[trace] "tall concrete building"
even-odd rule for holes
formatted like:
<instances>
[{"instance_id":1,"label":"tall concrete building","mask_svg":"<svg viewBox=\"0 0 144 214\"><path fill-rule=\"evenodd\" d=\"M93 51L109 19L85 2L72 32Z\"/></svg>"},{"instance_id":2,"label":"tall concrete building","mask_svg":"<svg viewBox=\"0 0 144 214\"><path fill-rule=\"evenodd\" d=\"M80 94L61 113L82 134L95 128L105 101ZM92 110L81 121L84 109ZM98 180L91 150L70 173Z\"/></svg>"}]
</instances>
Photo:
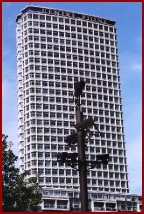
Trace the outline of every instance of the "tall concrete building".
<instances>
[{"instance_id":1,"label":"tall concrete building","mask_svg":"<svg viewBox=\"0 0 144 214\"><path fill-rule=\"evenodd\" d=\"M81 104L85 119L92 115L98 128L102 133L102 137L92 137L90 141L86 143L86 160L95 160L97 154L108 153L110 156L109 165L102 165L87 172L87 181L89 196L89 209L93 211L101 208L105 210L118 210L118 203L109 202L110 199L116 200L116 196L120 200L129 194L127 166L124 132L122 110L120 83L117 40L115 21L107 19L74 12L35 6L26 6L16 18L17 65L18 93L18 126L19 148L19 165L21 174L25 170L29 171L29 178L40 172L39 183L43 188L43 202L41 208L43 210L73 210L80 207L79 198L79 173L66 164L57 164L57 152L77 152L77 146L69 147L64 141L64 137L75 132L74 125L76 121L75 114L75 103L73 102L74 82L83 80L87 83L82 97ZM96 199L101 200L103 198L105 202L97 204ZM105 198L109 198L108 202L108 206Z\"/></svg>"}]
</instances>

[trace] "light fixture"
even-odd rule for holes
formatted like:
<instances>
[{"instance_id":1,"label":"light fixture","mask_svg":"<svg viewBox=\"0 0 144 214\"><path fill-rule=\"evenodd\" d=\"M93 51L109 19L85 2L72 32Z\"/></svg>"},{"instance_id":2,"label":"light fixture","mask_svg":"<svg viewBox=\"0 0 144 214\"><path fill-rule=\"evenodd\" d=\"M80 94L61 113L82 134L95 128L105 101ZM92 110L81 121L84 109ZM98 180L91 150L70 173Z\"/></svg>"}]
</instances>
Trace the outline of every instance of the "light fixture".
<instances>
[{"instance_id":1,"label":"light fixture","mask_svg":"<svg viewBox=\"0 0 144 214\"><path fill-rule=\"evenodd\" d=\"M80 96L85 86L85 82L83 81L79 81L81 82L74 82L74 89L75 91L74 96L76 97Z\"/></svg>"},{"instance_id":2,"label":"light fixture","mask_svg":"<svg viewBox=\"0 0 144 214\"><path fill-rule=\"evenodd\" d=\"M89 118L74 125L74 126L78 131L86 129L92 125L94 125L94 122L92 117Z\"/></svg>"},{"instance_id":3,"label":"light fixture","mask_svg":"<svg viewBox=\"0 0 144 214\"><path fill-rule=\"evenodd\" d=\"M65 163L66 161L67 156L67 152L63 152L61 153L57 153L57 162Z\"/></svg>"},{"instance_id":4,"label":"light fixture","mask_svg":"<svg viewBox=\"0 0 144 214\"><path fill-rule=\"evenodd\" d=\"M103 154L99 155L96 155L96 162L99 162L104 164L108 164L109 160L109 154Z\"/></svg>"},{"instance_id":5,"label":"light fixture","mask_svg":"<svg viewBox=\"0 0 144 214\"><path fill-rule=\"evenodd\" d=\"M69 146L71 146L71 144L76 144L77 142L77 133L75 133L70 135L69 135L64 138L66 139L64 139L66 143L68 143Z\"/></svg>"},{"instance_id":6,"label":"light fixture","mask_svg":"<svg viewBox=\"0 0 144 214\"><path fill-rule=\"evenodd\" d=\"M76 158L78 157L78 153L71 153L63 152L61 153L57 153L57 162L62 163L69 163L73 164L78 162Z\"/></svg>"}]
</instances>

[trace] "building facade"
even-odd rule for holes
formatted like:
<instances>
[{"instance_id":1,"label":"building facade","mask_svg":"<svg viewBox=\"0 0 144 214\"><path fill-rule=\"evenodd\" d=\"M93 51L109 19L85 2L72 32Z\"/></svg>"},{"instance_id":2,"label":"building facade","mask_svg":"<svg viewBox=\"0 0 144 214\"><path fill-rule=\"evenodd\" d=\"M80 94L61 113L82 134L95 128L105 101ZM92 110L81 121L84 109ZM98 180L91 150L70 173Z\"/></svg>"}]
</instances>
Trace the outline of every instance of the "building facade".
<instances>
[{"instance_id":1,"label":"building facade","mask_svg":"<svg viewBox=\"0 0 144 214\"><path fill-rule=\"evenodd\" d=\"M66 164L57 164L57 152L77 152L77 146L69 147L64 141L64 136L75 133L74 125L76 121L75 114L75 103L73 102L74 82L82 80L86 81L86 87L82 96L81 103L83 113L85 118L92 116L102 134L101 138L94 137L87 143L86 150L86 160L96 160L96 154L101 154L108 153L110 156L109 164L100 166L87 172L87 179L88 191L91 198L93 194L99 193L109 195L114 194L129 195L127 165L123 123L121 95L118 56L117 39L115 21L102 18L58 9L44 8L36 6L26 6L16 18L17 63L18 95L18 127L19 149L19 165L21 174L25 170L29 171L29 178L40 173L39 183L43 188L44 200L42 206L42 210L49 209L49 197L54 196L54 207L65 207L69 210L72 198L79 198L79 177L78 172ZM62 196L71 198L67 203L54 194L55 191ZM93 212L95 208L95 199L89 199L93 206ZM106 203L103 207L106 209Z\"/></svg>"}]
</instances>

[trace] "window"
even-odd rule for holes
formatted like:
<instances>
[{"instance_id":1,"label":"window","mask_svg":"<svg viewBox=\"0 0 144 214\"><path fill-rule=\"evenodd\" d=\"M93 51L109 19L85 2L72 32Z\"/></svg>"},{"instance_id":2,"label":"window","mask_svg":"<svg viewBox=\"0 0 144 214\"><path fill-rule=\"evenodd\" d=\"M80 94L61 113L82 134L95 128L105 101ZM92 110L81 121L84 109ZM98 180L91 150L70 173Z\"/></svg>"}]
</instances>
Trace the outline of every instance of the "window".
<instances>
[{"instance_id":1,"label":"window","mask_svg":"<svg viewBox=\"0 0 144 214\"><path fill-rule=\"evenodd\" d=\"M49 136L44 136L44 140L45 142L49 141ZM47 148L48 149L49 149L48 145Z\"/></svg>"},{"instance_id":2,"label":"window","mask_svg":"<svg viewBox=\"0 0 144 214\"><path fill-rule=\"evenodd\" d=\"M47 177L46 178L46 183L51 183L51 178Z\"/></svg>"},{"instance_id":3,"label":"window","mask_svg":"<svg viewBox=\"0 0 144 214\"><path fill-rule=\"evenodd\" d=\"M110 181L110 185L111 187L114 186L114 181Z\"/></svg>"},{"instance_id":4,"label":"window","mask_svg":"<svg viewBox=\"0 0 144 214\"><path fill-rule=\"evenodd\" d=\"M102 186L102 180L99 180L98 178L98 186Z\"/></svg>"},{"instance_id":5,"label":"window","mask_svg":"<svg viewBox=\"0 0 144 214\"><path fill-rule=\"evenodd\" d=\"M60 150L58 151L63 150L63 146L62 145L58 145L58 150Z\"/></svg>"},{"instance_id":6,"label":"window","mask_svg":"<svg viewBox=\"0 0 144 214\"><path fill-rule=\"evenodd\" d=\"M57 118L61 118L62 116L62 114L61 113L57 113Z\"/></svg>"},{"instance_id":7,"label":"window","mask_svg":"<svg viewBox=\"0 0 144 214\"><path fill-rule=\"evenodd\" d=\"M69 178L66 178L66 184L71 184L71 180L73 179Z\"/></svg>"},{"instance_id":8,"label":"window","mask_svg":"<svg viewBox=\"0 0 144 214\"><path fill-rule=\"evenodd\" d=\"M62 137L58 137L58 142L63 142L63 138Z\"/></svg>"},{"instance_id":9,"label":"window","mask_svg":"<svg viewBox=\"0 0 144 214\"><path fill-rule=\"evenodd\" d=\"M45 173L46 175L50 175L51 174L51 170L49 169L45 169Z\"/></svg>"},{"instance_id":10,"label":"window","mask_svg":"<svg viewBox=\"0 0 144 214\"><path fill-rule=\"evenodd\" d=\"M40 22L40 27L45 27L45 23L44 22Z\"/></svg>"},{"instance_id":11,"label":"window","mask_svg":"<svg viewBox=\"0 0 144 214\"><path fill-rule=\"evenodd\" d=\"M60 180L60 184L64 184L65 182L65 178L59 178Z\"/></svg>"},{"instance_id":12,"label":"window","mask_svg":"<svg viewBox=\"0 0 144 214\"><path fill-rule=\"evenodd\" d=\"M61 129L57 129L57 134L59 135L63 134L63 130Z\"/></svg>"},{"instance_id":13,"label":"window","mask_svg":"<svg viewBox=\"0 0 144 214\"><path fill-rule=\"evenodd\" d=\"M52 136L51 135L51 140L52 142L56 142L56 137Z\"/></svg>"},{"instance_id":14,"label":"window","mask_svg":"<svg viewBox=\"0 0 144 214\"><path fill-rule=\"evenodd\" d=\"M104 186L108 186L108 183L110 183L106 180L104 180Z\"/></svg>"},{"instance_id":15,"label":"window","mask_svg":"<svg viewBox=\"0 0 144 214\"><path fill-rule=\"evenodd\" d=\"M50 156L50 153L49 152L45 152L45 158L47 159L48 158L49 160ZM49 148L50 150L50 146L45 148L46 149L47 148L48 149Z\"/></svg>"}]
</instances>

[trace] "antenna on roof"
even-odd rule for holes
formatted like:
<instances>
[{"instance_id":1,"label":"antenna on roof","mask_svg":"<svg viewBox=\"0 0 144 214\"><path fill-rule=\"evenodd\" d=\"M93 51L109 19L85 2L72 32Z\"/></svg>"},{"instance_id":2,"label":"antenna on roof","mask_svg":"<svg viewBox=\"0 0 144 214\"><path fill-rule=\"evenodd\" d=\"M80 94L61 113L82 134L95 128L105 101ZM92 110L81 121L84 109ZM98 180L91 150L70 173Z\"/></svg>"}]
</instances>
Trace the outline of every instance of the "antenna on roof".
<instances>
[{"instance_id":1,"label":"antenna on roof","mask_svg":"<svg viewBox=\"0 0 144 214\"><path fill-rule=\"evenodd\" d=\"M30 1L29 6L31 3Z\"/></svg>"},{"instance_id":2,"label":"antenna on roof","mask_svg":"<svg viewBox=\"0 0 144 214\"><path fill-rule=\"evenodd\" d=\"M37 3L38 2L35 2L35 7Z\"/></svg>"}]
</instances>

